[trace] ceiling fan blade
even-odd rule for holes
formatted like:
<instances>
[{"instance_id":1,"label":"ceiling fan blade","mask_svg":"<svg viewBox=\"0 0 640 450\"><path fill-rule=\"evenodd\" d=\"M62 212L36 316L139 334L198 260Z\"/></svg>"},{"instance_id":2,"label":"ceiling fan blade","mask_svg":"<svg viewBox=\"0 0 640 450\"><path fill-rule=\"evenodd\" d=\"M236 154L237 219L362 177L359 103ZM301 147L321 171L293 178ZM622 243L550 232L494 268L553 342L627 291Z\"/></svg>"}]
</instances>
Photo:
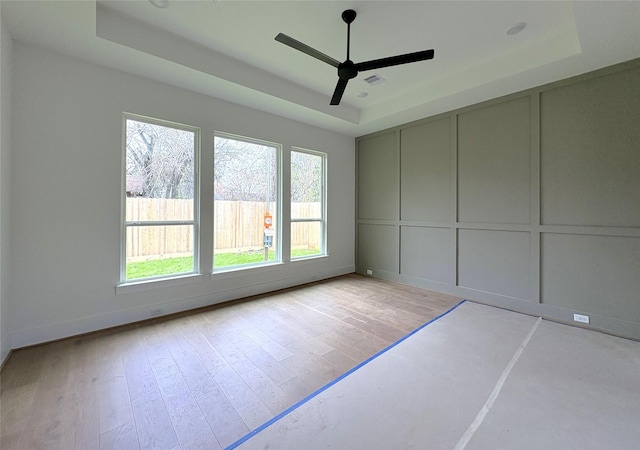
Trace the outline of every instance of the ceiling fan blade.
<instances>
[{"instance_id":1,"label":"ceiling fan blade","mask_svg":"<svg viewBox=\"0 0 640 450\"><path fill-rule=\"evenodd\" d=\"M355 69L359 71L363 71L377 69L391 66L432 59L434 56L434 50L433 49L401 55L363 62L355 64Z\"/></svg>"},{"instance_id":2,"label":"ceiling fan blade","mask_svg":"<svg viewBox=\"0 0 640 450\"><path fill-rule=\"evenodd\" d=\"M291 47L337 68L340 62L317 50L301 42L282 33L279 33L275 38L275 40Z\"/></svg>"},{"instance_id":3,"label":"ceiling fan blade","mask_svg":"<svg viewBox=\"0 0 640 450\"><path fill-rule=\"evenodd\" d=\"M334 91L334 93L330 102L330 105L339 105L340 102L347 85L348 81L348 79L339 78L338 82Z\"/></svg>"}]
</instances>

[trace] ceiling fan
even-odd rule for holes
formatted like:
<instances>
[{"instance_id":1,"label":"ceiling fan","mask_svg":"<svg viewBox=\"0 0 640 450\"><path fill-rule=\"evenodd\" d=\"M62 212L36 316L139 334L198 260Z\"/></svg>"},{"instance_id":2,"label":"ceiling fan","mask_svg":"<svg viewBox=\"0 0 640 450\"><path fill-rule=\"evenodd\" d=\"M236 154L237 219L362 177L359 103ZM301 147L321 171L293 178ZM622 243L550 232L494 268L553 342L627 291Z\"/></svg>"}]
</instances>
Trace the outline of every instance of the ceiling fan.
<instances>
[{"instance_id":1,"label":"ceiling fan","mask_svg":"<svg viewBox=\"0 0 640 450\"><path fill-rule=\"evenodd\" d=\"M397 65L431 59L434 57L434 49L400 55L373 60L359 63L355 63L350 60L350 26L356 17L356 11L349 9L342 12L342 19L347 25L347 59L342 63L335 59L305 44L280 32L275 38L275 40L291 47L328 64L337 68L338 75L339 79L330 102L331 105L339 105L340 102L349 80L355 78L360 71L372 70Z\"/></svg>"}]
</instances>

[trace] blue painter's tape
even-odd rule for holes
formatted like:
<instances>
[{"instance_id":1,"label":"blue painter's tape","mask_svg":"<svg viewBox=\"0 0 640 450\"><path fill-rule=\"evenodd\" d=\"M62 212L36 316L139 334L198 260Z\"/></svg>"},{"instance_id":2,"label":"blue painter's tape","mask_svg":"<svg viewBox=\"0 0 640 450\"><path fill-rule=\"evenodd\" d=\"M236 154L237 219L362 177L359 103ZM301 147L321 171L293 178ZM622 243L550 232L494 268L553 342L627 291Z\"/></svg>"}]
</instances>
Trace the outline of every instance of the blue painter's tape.
<instances>
[{"instance_id":1,"label":"blue painter's tape","mask_svg":"<svg viewBox=\"0 0 640 450\"><path fill-rule=\"evenodd\" d=\"M427 322L370 357L343 374L296 403L260 426L228 446L224 450L233 450L259 433L295 410L335 384L378 357L391 349L432 323L453 311L467 301L463 300L445 312Z\"/></svg>"}]
</instances>

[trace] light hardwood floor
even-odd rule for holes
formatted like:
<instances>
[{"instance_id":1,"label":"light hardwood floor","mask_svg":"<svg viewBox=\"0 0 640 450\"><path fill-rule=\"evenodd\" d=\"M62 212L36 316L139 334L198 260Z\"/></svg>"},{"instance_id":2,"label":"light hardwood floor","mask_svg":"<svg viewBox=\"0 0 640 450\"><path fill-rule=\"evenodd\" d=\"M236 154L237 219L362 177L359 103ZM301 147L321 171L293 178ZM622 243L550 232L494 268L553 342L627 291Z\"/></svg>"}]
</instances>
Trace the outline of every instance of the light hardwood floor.
<instances>
[{"instance_id":1,"label":"light hardwood floor","mask_svg":"<svg viewBox=\"0 0 640 450\"><path fill-rule=\"evenodd\" d=\"M217 449L226 447L247 433L406 334L457 304L459 298L353 274L230 303L15 351L1 372L1 416L0 445L1 449Z\"/></svg>"}]
</instances>

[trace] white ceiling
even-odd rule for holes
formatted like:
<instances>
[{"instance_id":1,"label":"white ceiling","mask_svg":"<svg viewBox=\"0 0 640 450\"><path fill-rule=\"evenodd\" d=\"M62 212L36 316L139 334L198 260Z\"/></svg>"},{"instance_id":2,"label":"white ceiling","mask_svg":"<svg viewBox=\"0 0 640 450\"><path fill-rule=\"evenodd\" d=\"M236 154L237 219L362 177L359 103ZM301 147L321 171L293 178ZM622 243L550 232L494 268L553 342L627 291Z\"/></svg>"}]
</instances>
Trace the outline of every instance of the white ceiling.
<instances>
[{"instance_id":1,"label":"white ceiling","mask_svg":"<svg viewBox=\"0 0 640 450\"><path fill-rule=\"evenodd\" d=\"M161 9L144 0L126 1L22 1L0 0L3 22L14 39L21 40L101 64L353 136L360 135L621 62L640 57L640 1L572 2L548 1L308 1L168 0L168 7ZM351 59L357 62L434 48L435 59L363 73L350 82L339 107L328 105L338 77L334 68L273 40L278 32L284 33L340 61L346 59L346 27L340 16L344 9L355 9L358 15L351 28ZM527 27L518 35L506 35L507 28L518 22L527 22ZM372 87L363 80L375 72L387 81ZM368 97L358 98L359 92L368 92Z\"/></svg>"}]
</instances>

